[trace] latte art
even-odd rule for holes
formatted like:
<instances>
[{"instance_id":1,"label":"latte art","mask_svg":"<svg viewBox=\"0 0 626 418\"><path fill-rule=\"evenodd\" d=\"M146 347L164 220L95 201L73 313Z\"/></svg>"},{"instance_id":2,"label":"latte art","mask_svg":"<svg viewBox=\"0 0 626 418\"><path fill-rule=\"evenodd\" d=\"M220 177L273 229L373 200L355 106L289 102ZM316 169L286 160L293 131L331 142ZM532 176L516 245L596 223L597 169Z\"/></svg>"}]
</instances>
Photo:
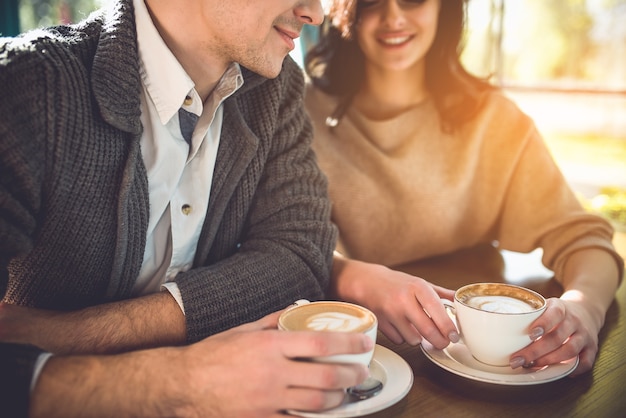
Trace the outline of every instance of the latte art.
<instances>
[{"instance_id":1,"label":"latte art","mask_svg":"<svg viewBox=\"0 0 626 418\"><path fill-rule=\"evenodd\" d=\"M472 297L467 301L467 305L485 311L500 313L518 313L531 312L535 308L522 300L507 296L489 295L485 296L476 296Z\"/></svg>"},{"instance_id":2,"label":"latte art","mask_svg":"<svg viewBox=\"0 0 626 418\"><path fill-rule=\"evenodd\" d=\"M278 329L285 331L329 332L338 333L347 332L363 333L374 342L376 341L378 323L375 315L365 307L341 301L313 301L286 309L280 316L278 320ZM374 353L374 346L369 351L355 354L342 352L330 355L312 357L309 359L316 362L335 363L353 363L369 366Z\"/></svg>"},{"instance_id":3,"label":"latte art","mask_svg":"<svg viewBox=\"0 0 626 418\"><path fill-rule=\"evenodd\" d=\"M483 363L493 366L502 366L509 367L512 354L532 343L529 337L529 326L546 310L546 300L542 295L530 289L504 283L475 283L463 286L455 292L454 302L443 301L449 314L453 315L458 325L462 342L474 358Z\"/></svg>"},{"instance_id":4,"label":"latte art","mask_svg":"<svg viewBox=\"0 0 626 418\"><path fill-rule=\"evenodd\" d=\"M348 303L328 301L320 301L311 303L287 310L279 320L279 327L288 330L326 331L343 332L365 332L377 326L377 322L375 316L368 310L362 307Z\"/></svg>"},{"instance_id":5,"label":"latte art","mask_svg":"<svg viewBox=\"0 0 626 418\"><path fill-rule=\"evenodd\" d=\"M363 319L349 314L337 312L326 312L314 315L313 315L307 319L307 328L316 331L335 331L352 332L361 329L364 323Z\"/></svg>"}]
</instances>

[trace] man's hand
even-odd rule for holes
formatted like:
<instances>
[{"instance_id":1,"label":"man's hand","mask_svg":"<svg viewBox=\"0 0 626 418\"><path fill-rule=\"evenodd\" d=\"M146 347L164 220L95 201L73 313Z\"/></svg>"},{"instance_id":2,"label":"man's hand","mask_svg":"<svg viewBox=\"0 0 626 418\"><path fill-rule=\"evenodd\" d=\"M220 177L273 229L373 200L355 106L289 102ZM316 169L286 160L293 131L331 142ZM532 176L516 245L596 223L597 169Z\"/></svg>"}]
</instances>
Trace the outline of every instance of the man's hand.
<instances>
[{"instance_id":1,"label":"man's hand","mask_svg":"<svg viewBox=\"0 0 626 418\"><path fill-rule=\"evenodd\" d=\"M373 341L364 335L353 333L287 332L275 330L278 312L259 320L210 337L187 347L168 347L107 356L52 357L45 367L31 399L31 416L64 417L91 415L96 412L104 416L175 416L232 417L275 417L285 410L290 409L318 411L338 406L344 397L344 388L355 385L364 380L368 373L363 365L327 364L300 361L296 359L337 354L366 352L372 348Z\"/></svg>"}]
</instances>

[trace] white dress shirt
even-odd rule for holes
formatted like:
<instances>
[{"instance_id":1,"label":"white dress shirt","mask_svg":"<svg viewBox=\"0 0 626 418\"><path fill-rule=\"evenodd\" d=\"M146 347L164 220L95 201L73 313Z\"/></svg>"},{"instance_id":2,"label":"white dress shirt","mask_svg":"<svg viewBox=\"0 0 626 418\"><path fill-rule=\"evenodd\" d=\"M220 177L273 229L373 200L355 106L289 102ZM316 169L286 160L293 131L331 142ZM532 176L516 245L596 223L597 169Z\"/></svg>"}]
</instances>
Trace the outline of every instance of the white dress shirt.
<instances>
[{"instance_id":1,"label":"white dress shirt","mask_svg":"<svg viewBox=\"0 0 626 418\"><path fill-rule=\"evenodd\" d=\"M158 291L164 283L171 281L179 272L191 269L209 201L212 179L219 143L222 123L223 101L237 90L244 82L238 64L231 64L204 104L194 88L194 84L158 33L142 0L134 0L141 74L143 85L141 119L144 130L141 140L142 154L148 175L150 208L146 250L140 274L133 289L134 295L142 295ZM180 107L199 116L190 147L184 139L180 130L178 112ZM184 311L177 286L172 283L166 285Z\"/></svg>"}]
</instances>

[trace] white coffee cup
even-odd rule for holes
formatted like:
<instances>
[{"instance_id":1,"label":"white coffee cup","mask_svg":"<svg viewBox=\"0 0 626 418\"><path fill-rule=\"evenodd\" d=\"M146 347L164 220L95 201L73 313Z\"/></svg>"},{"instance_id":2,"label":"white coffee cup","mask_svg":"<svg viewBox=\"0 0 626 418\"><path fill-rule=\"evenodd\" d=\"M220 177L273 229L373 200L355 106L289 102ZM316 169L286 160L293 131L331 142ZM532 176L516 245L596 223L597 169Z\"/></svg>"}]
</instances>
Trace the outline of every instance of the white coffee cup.
<instances>
[{"instance_id":1,"label":"white coffee cup","mask_svg":"<svg viewBox=\"0 0 626 418\"><path fill-rule=\"evenodd\" d=\"M354 332L363 333L370 337L375 343L377 335L377 329L378 323L375 314L366 308L352 303L337 301L318 301L314 302L298 301L297 305L289 308L280 315L278 322L278 328L287 331L319 331L342 332ZM371 350L365 353L353 354L344 354L312 358L313 361L335 363L359 363L369 367L375 349Z\"/></svg>"},{"instance_id":2,"label":"white coffee cup","mask_svg":"<svg viewBox=\"0 0 626 418\"><path fill-rule=\"evenodd\" d=\"M454 303L443 300L449 312L455 317L461 336L461 343L465 344L474 358L483 363L496 366L508 366L512 354L525 347L532 342L529 336L529 325L546 310L546 299L538 293L529 289L514 285L499 283L475 283L461 287L455 292Z\"/></svg>"}]
</instances>

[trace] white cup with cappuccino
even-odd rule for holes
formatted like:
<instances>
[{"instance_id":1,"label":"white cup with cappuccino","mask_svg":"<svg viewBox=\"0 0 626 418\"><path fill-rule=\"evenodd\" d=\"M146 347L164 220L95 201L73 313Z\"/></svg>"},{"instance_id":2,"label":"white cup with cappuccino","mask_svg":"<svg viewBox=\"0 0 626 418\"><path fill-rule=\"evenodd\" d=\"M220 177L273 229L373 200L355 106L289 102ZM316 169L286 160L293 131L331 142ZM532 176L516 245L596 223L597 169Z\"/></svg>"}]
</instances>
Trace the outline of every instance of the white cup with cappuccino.
<instances>
[{"instance_id":1,"label":"white cup with cappuccino","mask_svg":"<svg viewBox=\"0 0 626 418\"><path fill-rule=\"evenodd\" d=\"M317 301L313 302L303 301L298 301L297 306L290 307L281 314L278 321L278 328L287 331L318 331L363 333L370 337L375 344L378 323L375 314L366 308L358 305L339 301ZM352 354L344 354L312 358L313 361L333 363L357 363L369 366L373 356L374 348L366 353Z\"/></svg>"},{"instance_id":2,"label":"white cup with cappuccino","mask_svg":"<svg viewBox=\"0 0 626 418\"><path fill-rule=\"evenodd\" d=\"M461 335L461 343L465 344L474 358L483 363L496 366L508 366L512 354L525 347L532 342L529 336L529 327L546 309L546 299L538 293L529 289L514 285L499 283L476 283L461 287L455 292L454 304L444 299L444 303L455 318Z\"/></svg>"}]
</instances>

